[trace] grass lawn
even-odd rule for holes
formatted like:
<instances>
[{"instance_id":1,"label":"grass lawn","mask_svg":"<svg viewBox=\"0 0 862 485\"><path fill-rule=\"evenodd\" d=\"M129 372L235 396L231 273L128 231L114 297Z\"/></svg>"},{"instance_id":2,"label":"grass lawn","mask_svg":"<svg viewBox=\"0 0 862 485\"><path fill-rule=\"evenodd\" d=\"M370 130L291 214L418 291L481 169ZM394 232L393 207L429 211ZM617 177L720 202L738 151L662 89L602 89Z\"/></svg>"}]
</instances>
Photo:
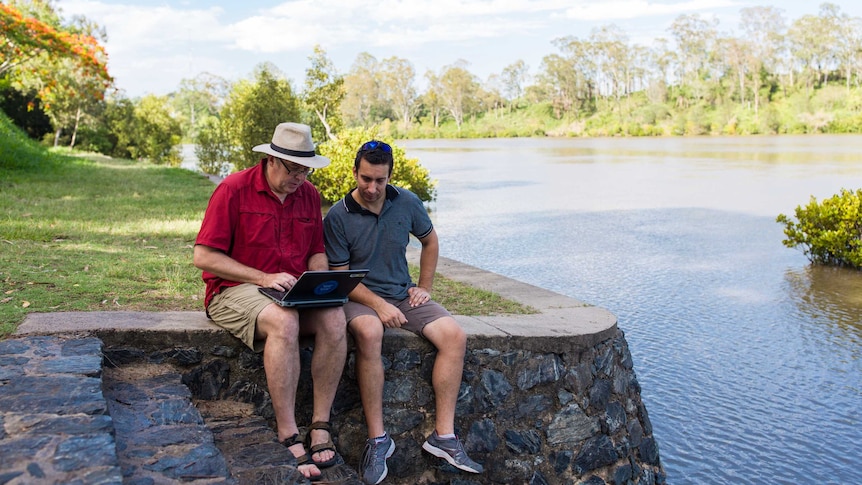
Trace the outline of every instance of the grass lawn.
<instances>
[{"instance_id":1,"label":"grass lawn","mask_svg":"<svg viewBox=\"0 0 862 485\"><path fill-rule=\"evenodd\" d=\"M120 310L137 311L203 310L203 286L199 271L192 264L192 248L207 202L215 185L205 177L187 170L92 155L72 156L48 152L36 146L20 148L20 144L30 141L0 140L0 223L0 340L13 332L29 312ZM533 312L529 308L438 275L435 279L434 297L455 314L470 315ZM11 155L17 163L7 163Z\"/></svg>"},{"instance_id":2,"label":"grass lawn","mask_svg":"<svg viewBox=\"0 0 862 485\"><path fill-rule=\"evenodd\" d=\"M28 312L115 310L198 310L202 308L203 286L199 272L191 263L192 246L213 184L204 177L185 170L111 159L95 160L71 157L55 157L37 170L1 170L0 207L4 216L0 223L0 336L13 332Z\"/></svg>"}]
</instances>

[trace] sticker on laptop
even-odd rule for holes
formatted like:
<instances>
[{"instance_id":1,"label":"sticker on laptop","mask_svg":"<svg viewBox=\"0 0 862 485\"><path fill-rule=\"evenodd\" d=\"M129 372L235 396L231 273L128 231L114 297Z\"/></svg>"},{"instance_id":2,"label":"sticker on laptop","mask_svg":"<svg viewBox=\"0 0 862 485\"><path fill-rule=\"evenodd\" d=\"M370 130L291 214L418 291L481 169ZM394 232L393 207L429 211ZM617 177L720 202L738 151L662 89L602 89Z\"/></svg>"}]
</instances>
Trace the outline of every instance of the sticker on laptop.
<instances>
[{"instance_id":1,"label":"sticker on laptop","mask_svg":"<svg viewBox=\"0 0 862 485\"><path fill-rule=\"evenodd\" d=\"M326 281L321 283L314 288L314 293L317 295L324 295L333 292L338 286L338 282L334 280L329 280L331 281Z\"/></svg>"}]
</instances>

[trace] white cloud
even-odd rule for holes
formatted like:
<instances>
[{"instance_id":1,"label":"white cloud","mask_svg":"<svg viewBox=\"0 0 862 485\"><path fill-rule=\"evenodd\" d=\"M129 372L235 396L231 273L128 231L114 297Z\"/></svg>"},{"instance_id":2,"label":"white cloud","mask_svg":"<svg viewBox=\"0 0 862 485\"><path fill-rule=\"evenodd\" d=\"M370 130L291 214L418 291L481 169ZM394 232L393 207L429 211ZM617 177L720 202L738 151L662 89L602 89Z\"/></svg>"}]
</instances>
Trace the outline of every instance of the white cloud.
<instances>
[{"instance_id":1,"label":"white cloud","mask_svg":"<svg viewBox=\"0 0 862 485\"><path fill-rule=\"evenodd\" d=\"M662 3L646 0L618 0L603 2L586 2L567 9L565 13L567 18L589 21L605 21L623 19L645 18L660 16L675 16L691 12L705 11L711 9L741 6L739 2L731 0L695 0L673 3Z\"/></svg>"},{"instance_id":2,"label":"white cloud","mask_svg":"<svg viewBox=\"0 0 862 485\"><path fill-rule=\"evenodd\" d=\"M109 58L109 70L119 88L129 91L134 97L142 92L166 93L176 88L181 79L192 77L203 70L230 71L224 60L210 54L229 48L233 40L225 37L226 28L219 22L225 11L220 6L203 9L183 9L178 7L162 6L153 7L140 5L111 3L89 0L72 0L63 2L60 6L64 17L69 18L73 15L82 15L106 28L108 39L105 45Z\"/></svg>"},{"instance_id":3,"label":"white cloud","mask_svg":"<svg viewBox=\"0 0 862 485\"><path fill-rule=\"evenodd\" d=\"M219 41L221 26L218 19L224 12L220 7L212 7L207 9L183 10L165 6L151 7L132 5L112 4L88 0L63 1L62 8L64 15L83 15L108 28L108 38L107 47L109 51L138 51L142 48L164 48L169 50L175 48L177 42L206 42Z\"/></svg>"},{"instance_id":4,"label":"white cloud","mask_svg":"<svg viewBox=\"0 0 862 485\"><path fill-rule=\"evenodd\" d=\"M558 2L536 2L512 0L477 1L453 0L423 0L419 1L387 0L380 2L361 0L325 1L299 0L284 3L237 22L228 28L237 46L243 49L276 52L305 48L318 44L329 46L349 45L359 43L376 46L398 46L428 44L486 38L522 32L526 29L540 27L540 23L509 15L514 13L524 14L551 9L560 9Z\"/></svg>"}]
</instances>

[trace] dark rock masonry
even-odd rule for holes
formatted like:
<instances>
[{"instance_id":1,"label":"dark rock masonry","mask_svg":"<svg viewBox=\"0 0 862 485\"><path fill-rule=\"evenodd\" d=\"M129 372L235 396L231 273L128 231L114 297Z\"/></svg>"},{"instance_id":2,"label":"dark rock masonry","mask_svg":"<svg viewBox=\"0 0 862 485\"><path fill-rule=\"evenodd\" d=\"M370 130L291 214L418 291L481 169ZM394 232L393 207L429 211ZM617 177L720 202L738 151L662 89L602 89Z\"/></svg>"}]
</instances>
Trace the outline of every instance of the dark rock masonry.
<instances>
[{"instance_id":1,"label":"dark rock masonry","mask_svg":"<svg viewBox=\"0 0 862 485\"><path fill-rule=\"evenodd\" d=\"M464 474L422 451L421 444L434 427L434 405L430 379L434 358L432 348L424 341L404 332L387 333L384 349L386 380L384 393L386 426L398 445L391 460L387 483L409 484L428 483L491 484L503 483L548 484L663 484L665 479L647 412L643 404L627 344L621 330L615 336L594 347L560 352L519 351L518 341L508 338L477 347L469 342L463 382L459 396L456 420L459 434L471 456L486 467L483 475ZM259 356L241 348L236 357L227 357L224 349L217 350L222 356L205 360L184 373L183 378L198 399L235 399L249 404L261 417L272 420L271 404L267 395ZM333 421L340 452L347 464L357 465L366 434L350 357L334 407ZM303 351L303 384L298 403L300 423L310 421L310 379L307 371L311 353L308 348Z\"/></svg>"}]
</instances>

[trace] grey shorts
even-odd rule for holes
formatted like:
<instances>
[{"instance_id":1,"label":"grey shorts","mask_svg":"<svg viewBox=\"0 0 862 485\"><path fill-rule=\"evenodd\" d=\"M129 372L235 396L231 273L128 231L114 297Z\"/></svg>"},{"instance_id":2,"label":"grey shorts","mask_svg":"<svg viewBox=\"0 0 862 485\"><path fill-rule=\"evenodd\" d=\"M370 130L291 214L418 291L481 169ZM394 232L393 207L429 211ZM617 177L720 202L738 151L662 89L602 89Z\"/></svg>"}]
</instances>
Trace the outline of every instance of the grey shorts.
<instances>
[{"instance_id":1,"label":"grey shorts","mask_svg":"<svg viewBox=\"0 0 862 485\"><path fill-rule=\"evenodd\" d=\"M411 307L408 298L399 301L397 300L386 299L386 301L394 305L405 315L407 322L401 328L422 336L422 331L426 325L440 318L446 317L451 315L443 306L432 300L416 307ZM365 305L352 301L348 301L344 306L344 311L348 324L353 319L359 316L368 315L378 317L376 311Z\"/></svg>"}]
</instances>

